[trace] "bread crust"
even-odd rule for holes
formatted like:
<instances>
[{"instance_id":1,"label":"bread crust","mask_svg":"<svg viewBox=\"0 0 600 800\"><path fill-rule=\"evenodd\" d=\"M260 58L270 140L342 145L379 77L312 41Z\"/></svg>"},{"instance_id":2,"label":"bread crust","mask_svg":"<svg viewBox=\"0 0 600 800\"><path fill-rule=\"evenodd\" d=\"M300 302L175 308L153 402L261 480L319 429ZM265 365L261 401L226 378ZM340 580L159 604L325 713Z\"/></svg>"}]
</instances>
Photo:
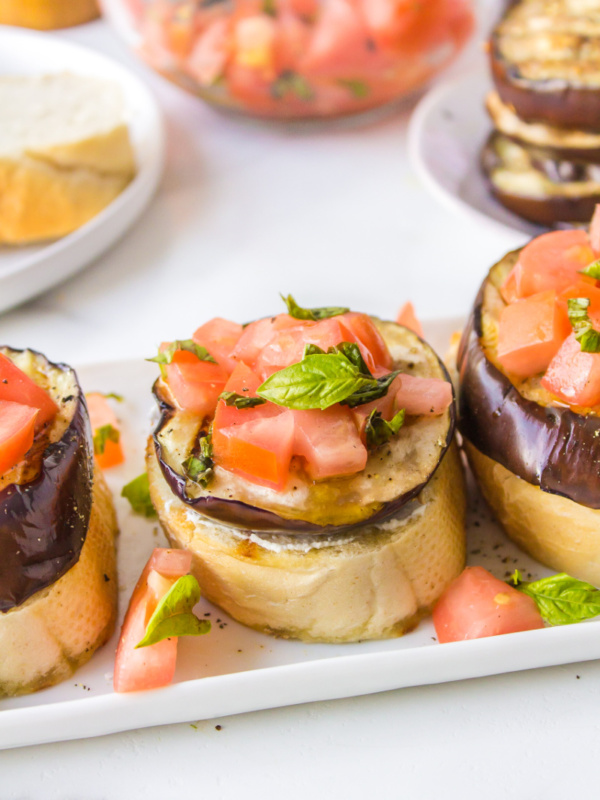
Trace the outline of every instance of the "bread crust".
<instances>
[{"instance_id":1,"label":"bread crust","mask_svg":"<svg viewBox=\"0 0 600 800\"><path fill-rule=\"evenodd\" d=\"M331 545L303 552L287 549L276 552L263 546L248 532L238 533L194 512L173 494L164 478L150 437L147 450L147 464L152 500L171 545L189 550L193 556L192 572L198 578L204 595L245 625L277 636L301 639L308 642L348 642L399 636L414 627L430 610L446 587L462 570L465 560L464 524L466 500L462 471L456 445L452 444L431 480L414 501L417 510L406 519L393 519L379 526L368 526Z\"/></svg>"},{"instance_id":2,"label":"bread crust","mask_svg":"<svg viewBox=\"0 0 600 800\"><path fill-rule=\"evenodd\" d=\"M86 538L78 562L49 587L38 592L22 604L0 615L0 697L15 696L46 688L66 679L91 658L94 652L110 638L114 629L117 609L116 536L118 532L116 517L110 493L100 469L95 464L92 511Z\"/></svg>"}]
</instances>

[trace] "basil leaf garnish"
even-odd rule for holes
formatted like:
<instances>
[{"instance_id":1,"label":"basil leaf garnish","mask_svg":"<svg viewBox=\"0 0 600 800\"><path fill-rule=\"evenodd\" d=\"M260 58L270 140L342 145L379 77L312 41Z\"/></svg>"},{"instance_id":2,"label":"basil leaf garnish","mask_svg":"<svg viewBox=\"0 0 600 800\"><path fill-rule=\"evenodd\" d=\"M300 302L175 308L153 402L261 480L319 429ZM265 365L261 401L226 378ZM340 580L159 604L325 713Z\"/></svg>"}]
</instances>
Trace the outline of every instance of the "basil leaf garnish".
<instances>
[{"instance_id":1,"label":"basil leaf garnish","mask_svg":"<svg viewBox=\"0 0 600 800\"><path fill-rule=\"evenodd\" d=\"M111 441L117 444L120 440L120 432L110 424L102 426L95 431L93 437L94 455L102 455L105 451L107 441Z\"/></svg>"},{"instance_id":2,"label":"basil leaf garnish","mask_svg":"<svg viewBox=\"0 0 600 800\"><path fill-rule=\"evenodd\" d=\"M346 405L352 408L365 404L384 397L387 393L393 381L401 372L399 369L377 379L372 379L372 384L359 389L350 396L342 401L341 404Z\"/></svg>"},{"instance_id":3,"label":"basil leaf garnish","mask_svg":"<svg viewBox=\"0 0 600 800\"><path fill-rule=\"evenodd\" d=\"M580 271L580 273L591 277L597 280L600 280L600 260L598 260L593 262Z\"/></svg>"},{"instance_id":4,"label":"basil leaf garnish","mask_svg":"<svg viewBox=\"0 0 600 800\"><path fill-rule=\"evenodd\" d=\"M300 307L296 302L290 293L287 297L282 295L281 296L287 306L289 315L296 319L305 320L316 321L341 315L348 312L350 308L336 307L331 307L313 308L311 309Z\"/></svg>"},{"instance_id":5,"label":"basil leaf garnish","mask_svg":"<svg viewBox=\"0 0 600 800\"><path fill-rule=\"evenodd\" d=\"M405 419L405 410L401 408L390 421L385 420L379 411L373 410L367 420L365 431L367 449L371 450L389 442L392 437L397 434L404 423Z\"/></svg>"},{"instance_id":6,"label":"basil leaf garnish","mask_svg":"<svg viewBox=\"0 0 600 800\"><path fill-rule=\"evenodd\" d=\"M358 369L341 353L307 355L303 360L273 374L257 390L258 395L278 405L293 409L303 410L312 409L325 409L344 400L360 390L377 385L376 380L359 373Z\"/></svg>"},{"instance_id":7,"label":"basil leaf garnish","mask_svg":"<svg viewBox=\"0 0 600 800\"><path fill-rule=\"evenodd\" d=\"M126 498L129 502L134 512L142 515L148 518L152 518L157 516L150 497L149 485L149 481L147 473L143 473L122 488L121 496Z\"/></svg>"},{"instance_id":8,"label":"basil leaf garnish","mask_svg":"<svg viewBox=\"0 0 600 800\"><path fill-rule=\"evenodd\" d=\"M193 608L199 600L201 595L200 588L195 577L191 575L186 575L179 578L161 599L158 604L147 625L144 637L135 647L139 648L153 645L167 638L207 634L212 626L208 620L201 620L192 613Z\"/></svg>"},{"instance_id":9,"label":"basil leaf garnish","mask_svg":"<svg viewBox=\"0 0 600 800\"><path fill-rule=\"evenodd\" d=\"M238 409L252 408L266 403L267 401L260 397L254 397L246 396L233 392L224 391L219 395L219 399L224 401L227 406L233 406Z\"/></svg>"},{"instance_id":10,"label":"basil leaf garnish","mask_svg":"<svg viewBox=\"0 0 600 800\"><path fill-rule=\"evenodd\" d=\"M533 582L523 582L519 572L515 571L512 580L518 590L533 598L543 619L551 625L559 625L570 624L593 618L600 615L600 591L590 584L571 577L565 573L561 573Z\"/></svg>"},{"instance_id":11,"label":"basil leaf garnish","mask_svg":"<svg viewBox=\"0 0 600 800\"><path fill-rule=\"evenodd\" d=\"M182 463L183 468L187 477L191 480L205 487L209 485L211 479L214 473L213 449L210 435L205 435L200 437L200 446L198 455L192 455Z\"/></svg>"},{"instance_id":12,"label":"basil leaf garnish","mask_svg":"<svg viewBox=\"0 0 600 800\"><path fill-rule=\"evenodd\" d=\"M303 354L303 359L310 355L317 355L317 354L321 355L325 354L325 351L317 345L308 342L305 346Z\"/></svg>"},{"instance_id":13,"label":"basil leaf garnish","mask_svg":"<svg viewBox=\"0 0 600 800\"><path fill-rule=\"evenodd\" d=\"M590 303L589 298L570 298L568 301L568 317L574 331L575 337L580 344L582 352L596 353L600 353L600 332L594 329L588 314L588 310Z\"/></svg>"},{"instance_id":14,"label":"basil leaf garnish","mask_svg":"<svg viewBox=\"0 0 600 800\"><path fill-rule=\"evenodd\" d=\"M349 79L340 79L338 83L349 90L352 95L357 99L365 99L370 93L370 87L364 81Z\"/></svg>"},{"instance_id":15,"label":"basil leaf garnish","mask_svg":"<svg viewBox=\"0 0 600 800\"><path fill-rule=\"evenodd\" d=\"M282 99L286 94L291 93L301 100L310 101L314 98L314 91L310 85L303 76L291 70L284 70L271 86L271 94L276 99Z\"/></svg>"},{"instance_id":16,"label":"basil leaf garnish","mask_svg":"<svg viewBox=\"0 0 600 800\"><path fill-rule=\"evenodd\" d=\"M329 348L328 352L330 353L341 352L350 362L356 366L360 373L367 376L372 377L372 375L364 359L357 343L343 342L336 346Z\"/></svg>"},{"instance_id":17,"label":"basil leaf garnish","mask_svg":"<svg viewBox=\"0 0 600 800\"><path fill-rule=\"evenodd\" d=\"M217 362L209 353L205 348L197 344L192 340L175 340L163 351L158 353L158 355L152 358L146 359L148 361L157 363L161 365L166 365L172 363L175 353L179 350L181 350L193 353L199 360L216 364Z\"/></svg>"}]
</instances>

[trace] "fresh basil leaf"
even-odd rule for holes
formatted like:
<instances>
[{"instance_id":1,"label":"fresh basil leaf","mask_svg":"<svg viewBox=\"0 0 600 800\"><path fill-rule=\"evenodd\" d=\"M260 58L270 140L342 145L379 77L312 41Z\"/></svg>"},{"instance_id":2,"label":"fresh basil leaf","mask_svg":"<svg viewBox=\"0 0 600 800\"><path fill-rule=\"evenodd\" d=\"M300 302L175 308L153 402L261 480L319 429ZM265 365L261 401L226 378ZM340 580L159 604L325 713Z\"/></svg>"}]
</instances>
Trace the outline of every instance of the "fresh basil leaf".
<instances>
[{"instance_id":1,"label":"fresh basil leaf","mask_svg":"<svg viewBox=\"0 0 600 800\"><path fill-rule=\"evenodd\" d=\"M310 355L317 355L317 354L321 355L325 354L325 351L317 345L308 342L305 346L303 354L303 359Z\"/></svg>"},{"instance_id":2,"label":"fresh basil leaf","mask_svg":"<svg viewBox=\"0 0 600 800\"><path fill-rule=\"evenodd\" d=\"M296 319L316 321L341 315L347 313L350 309L341 307L325 307L308 309L299 306L296 302L291 294L287 296L280 295L286 304L289 315Z\"/></svg>"},{"instance_id":3,"label":"fresh basil leaf","mask_svg":"<svg viewBox=\"0 0 600 800\"><path fill-rule=\"evenodd\" d=\"M285 95L289 93L293 94L301 100L309 102L314 99L314 91L310 85L303 76L291 70L284 70L271 86L271 93L274 99L282 99Z\"/></svg>"},{"instance_id":4,"label":"fresh basil leaf","mask_svg":"<svg viewBox=\"0 0 600 800\"><path fill-rule=\"evenodd\" d=\"M594 329L588 314L588 310L590 303L589 298L570 298L568 301L568 317L575 334L575 337L580 344L582 352L596 353L600 353L600 332Z\"/></svg>"},{"instance_id":5,"label":"fresh basil leaf","mask_svg":"<svg viewBox=\"0 0 600 800\"><path fill-rule=\"evenodd\" d=\"M142 515L148 518L156 517L156 513L150 497L149 485L149 481L147 473L143 473L122 488L121 496L126 498L131 505L134 512Z\"/></svg>"},{"instance_id":6,"label":"fresh basil leaf","mask_svg":"<svg viewBox=\"0 0 600 800\"><path fill-rule=\"evenodd\" d=\"M348 79L350 80L340 79L338 83L349 90L352 95L357 99L365 99L370 93L370 87L364 81Z\"/></svg>"},{"instance_id":7,"label":"fresh basil leaf","mask_svg":"<svg viewBox=\"0 0 600 800\"><path fill-rule=\"evenodd\" d=\"M347 405L352 408L365 404L384 397L387 393L393 381L401 372L399 369L377 379L372 379L372 385L366 385L341 402L343 405Z\"/></svg>"},{"instance_id":8,"label":"fresh basil leaf","mask_svg":"<svg viewBox=\"0 0 600 800\"><path fill-rule=\"evenodd\" d=\"M197 344L192 340L175 340L163 351L159 352L157 356L146 360L157 363L161 365L166 365L172 363L174 356L177 351L181 350L193 353L199 360L216 364L216 361L205 348Z\"/></svg>"},{"instance_id":9,"label":"fresh basil leaf","mask_svg":"<svg viewBox=\"0 0 600 800\"><path fill-rule=\"evenodd\" d=\"M385 420L379 411L373 410L367 420L365 431L367 449L371 450L389 442L391 438L397 434L404 423L405 419L405 410L401 409L390 421Z\"/></svg>"},{"instance_id":10,"label":"fresh basil leaf","mask_svg":"<svg viewBox=\"0 0 600 800\"><path fill-rule=\"evenodd\" d=\"M208 634L212 626L208 620L201 620L193 614L192 610L199 600L201 595L200 588L195 577L191 575L186 575L179 578L161 599L158 604L147 625L144 637L135 647L139 648L153 645L167 638L185 636Z\"/></svg>"},{"instance_id":11,"label":"fresh basil leaf","mask_svg":"<svg viewBox=\"0 0 600 800\"><path fill-rule=\"evenodd\" d=\"M183 468L187 477L191 480L205 487L209 485L214 473L213 449L211 435L203 435L200 439L199 456L192 455L182 463Z\"/></svg>"},{"instance_id":12,"label":"fresh basil leaf","mask_svg":"<svg viewBox=\"0 0 600 800\"><path fill-rule=\"evenodd\" d=\"M580 271L580 273L591 277L597 280L600 280L600 260L598 260L593 262Z\"/></svg>"},{"instance_id":13,"label":"fresh basil leaf","mask_svg":"<svg viewBox=\"0 0 600 800\"><path fill-rule=\"evenodd\" d=\"M263 0L262 5L262 13L272 17L277 17L277 11L276 0Z\"/></svg>"},{"instance_id":14,"label":"fresh basil leaf","mask_svg":"<svg viewBox=\"0 0 600 800\"><path fill-rule=\"evenodd\" d=\"M117 444L120 440L120 432L116 428L109 424L102 426L95 431L93 437L94 455L102 455L105 451L107 441L111 441Z\"/></svg>"},{"instance_id":15,"label":"fresh basil leaf","mask_svg":"<svg viewBox=\"0 0 600 800\"><path fill-rule=\"evenodd\" d=\"M559 625L570 624L592 618L600 615L600 591L590 584L571 577L564 573L560 573L534 582L522 582L517 585L517 589L533 598L544 620L552 625Z\"/></svg>"},{"instance_id":16,"label":"fresh basil leaf","mask_svg":"<svg viewBox=\"0 0 600 800\"><path fill-rule=\"evenodd\" d=\"M108 399L113 399L119 402L124 402L124 398L122 395L112 392L108 392L110 393L100 393L104 397Z\"/></svg>"},{"instance_id":17,"label":"fresh basil leaf","mask_svg":"<svg viewBox=\"0 0 600 800\"><path fill-rule=\"evenodd\" d=\"M519 587L519 586L523 581L522 575L518 569L515 569L511 577L508 582L515 587Z\"/></svg>"},{"instance_id":18,"label":"fresh basil leaf","mask_svg":"<svg viewBox=\"0 0 600 800\"><path fill-rule=\"evenodd\" d=\"M328 352L341 352L350 362L356 366L360 373L371 378L373 376L364 359L357 343L343 342L336 346L329 348Z\"/></svg>"},{"instance_id":19,"label":"fresh basil leaf","mask_svg":"<svg viewBox=\"0 0 600 800\"><path fill-rule=\"evenodd\" d=\"M233 392L223 392L219 395L219 399L224 401L227 406L232 406L238 409L252 408L266 403L267 401L260 397L254 397L246 396Z\"/></svg>"},{"instance_id":20,"label":"fresh basil leaf","mask_svg":"<svg viewBox=\"0 0 600 800\"><path fill-rule=\"evenodd\" d=\"M294 409L325 409L341 401L366 387L373 387L376 383L375 379L361 375L356 367L341 353L309 355L301 361L273 374L258 388L257 394L278 405Z\"/></svg>"}]
</instances>

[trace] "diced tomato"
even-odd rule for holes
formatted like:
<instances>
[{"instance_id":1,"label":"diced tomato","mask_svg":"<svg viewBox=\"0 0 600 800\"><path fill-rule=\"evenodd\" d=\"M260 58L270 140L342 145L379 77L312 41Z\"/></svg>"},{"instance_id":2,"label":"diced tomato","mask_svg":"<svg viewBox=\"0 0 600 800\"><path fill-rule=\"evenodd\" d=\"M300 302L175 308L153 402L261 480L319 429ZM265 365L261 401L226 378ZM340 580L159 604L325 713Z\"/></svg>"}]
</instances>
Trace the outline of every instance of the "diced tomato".
<instances>
[{"instance_id":1,"label":"diced tomato","mask_svg":"<svg viewBox=\"0 0 600 800\"><path fill-rule=\"evenodd\" d=\"M395 396L397 409L404 409L408 415L438 415L443 413L451 404L453 400L452 385L448 381L418 377L406 374L402 374L399 378L400 382L400 387Z\"/></svg>"},{"instance_id":2,"label":"diced tomato","mask_svg":"<svg viewBox=\"0 0 600 800\"><path fill-rule=\"evenodd\" d=\"M213 424L214 430L244 423L256 419L262 419L269 416L276 416L283 412L282 408L270 402L252 408L238 409L234 406L227 406L224 401L218 401ZM262 382L259 376L244 363L240 361L224 387L224 391L231 392L247 397L256 397L256 391Z\"/></svg>"},{"instance_id":3,"label":"diced tomato","mask_svg":"<svg viewBox=\"0 0 600 800\"><path fill-rule=\"evenodd\" d=\"M261 351L256 360L255 367L256 372L264 379L276 372L294 363L301 362L306 344L314 344L326 351L331 347L338 345L346 338L346 332L340 321L340 316L315 322L305 322L278 332Z\"/></svg>"},{"instance_id":4,"label":"diced tomato","mask_svg":"<svg viewBox=\"0 0 600 800\"><path fill-rule=\"evenodd\" d=\"M589 234L591 247L597 257L600 257L600 204L597 204L594 211L590 225L590 232Z\"/></svg>"},{"instance_id":5,"label":"diced tomato","mask_svg":"<svg viewBox=\"0 0 600 800\"><path fill-rule=\"evenodd\" d=\"M91 427L94 434L102 427L109 425L120 433L120 424L115 414L106 397L99 393L88 393L86 397ZM96 459L100 467L104 469L119 465L124 462L124 455L120 438L118 442L107 439L104 445L104 452L96 455Z\"/></svg>"},{"instance_id":6,"label":"diced tomato","mask_svg":"<svg viewBox=\"0 0 600 800\"><path fill-rule=\"evenodd\" d=\"M168 685L172 680L175 672L177 652L177 636L143 648L134 649L144 636L148 622L159 602L177 579L187 574L191 566L191 555L188 551L157 548L153 552L140 577L132 595L122 628L115 661L114 680L114 688L116 692L125 692L152 689Z\"/></svg>"},{"instance_id":7,"label":"diced tomato","mask_svg":"<svg viewBox=\"0 0 600 800\"><path fill-rule=\"evenodd\" d=\"M298 61L303 56L307 49L312 31L312 26L295 14L280 7L277 18L277 27L275 45L275 57L278 74L287 69L295 72Z\"/></svg>"},{"instance_id":8,"label":"diced tomato","mask_svg":"<svg viewBox=\"0 0 600 800\"><path fill-rule=\"evenodd\" d=\"M36 420L36 430L38 430L55 417L58 407L46 391L39 386L19 368L5 354L0 354L0 400L4 400L22 404L39 410Z\"/></svg>"},{"instance_id":9,"label":"diced tomato","mask_svg":"<svg viewBox=\"0 0 600 800\"><path fill-rule=\"evenodd\" d=\"M505 300L510 303L515 299L522 299L546 290L555 290L559 293L578 280L578 273L594 259L594 253L591 248L589 239L586 233L580 230L550 232L537 237L524 247L515 266L500 289Z\"/></svg>"},{"instance_id":10,"label":"diced tomato","mask_svg":"<svg viewBox=\"0 0 600 800\"><path fill-rule=\"evenodd\" d=\"M580 276L581 280L569 287L559 294L557 302L561 307L565 315L567 315L568 309L568 300L574 298L587 298L591 301L588 309L588 313L591 318L600 316L600 291L595 282L591 283L587 280L582 280L588 276Z\"/></svg>"},{"instance_id":11,"label":"diced tomato","mask_svg":"<svg viewBox=\"0 0 600 800\"><path fill-rule=\"evenodd\" d=\"M391 355L385 342L370 317L366 314L355 312L349 312L337 318L348 331L346 341L354 341L362 345L361 351L367 364L372 371L377 367L389 370L393 364Z\"/></svg>"},{"instance_id":12,"label":"diced tomato","mask_svg":"<svg viewBox=\"0 0 600 800\"><path fill-rule=\"evenodd\" d=\"M219 394L223 391L229 376L227 370L218 364L201 360L191 352L182 350L177 350L174 355L172 362L166 366L166 380L173 395L181 409L191 412L203 417L213 413ZM161 350L165 347L163 343Z\"/></svg>"},{"instance_id":13,"label":"diced tomato","mask_svg":"<svg viewBox=\"0 0 600 800\"><path fill-rule=\"evenodd\" d=\"M500 315L498 337L498 360L504 369L521 377L530 377L544 371L558 351L571 329L565 306L556 302L557 298L555 291L544 291L504 307Z\"/></svg>"},{"instance_id":14,"label":"diced tomato","mask_svg":"<svg viewBox=\"0 0 600 800\"><path fill-rule=\"evenodd\" d=\"M229 17L224 17L216 20L205 29L196 42L186 62L187 71L203 86L211 86L223 74L232 52L231 33L231 25Z\"/></svg>"},{"instance_id":15,"label":"diced tomato","mask_svg":"<svg viewBox=\"0 0 600 800\"><path fill-rule=\"evenodd\" d=\"M39 413L38 409L10 401L0 400L0 475L11 469L23 459L33 444L36 419Z\"/></svg>"},{"instance_id":16,"label":"diced tomato","mask_svg":"<svg viewBox=\"0 0 600 800\"><path fill-rule=\"evenodd\" d=\"M558 398L568 404L588 407L600 404L600 354L582 352L580 344L573 333L567 338L550 364L541 382L542 386Z\"/></svg>"},{"instance_id":17,"label":"diced tomato","mask_svg":"<svg viewBox=\"0 0 600 800\"><path fill-rule=\"evenodd\" d=\"M411 330L423 339L424 335L422 326L416 315L413 304L409 301L404 304L400 310L397 317L396 322L401 325Z\"/></svg>"},{"instance_id":18,"label":"diced tomato","mask_svg":"<svg viewBox=\"0 0 600 800\"><path fill-rule=\"evenodd\" d=\"M245 422L222 428L213 427L213 449L215 463L228 471L241 475L252 482L281 490L287 482L294 438L294 420L291 412L287 410L274 416L252 419ZM258 411L265 406L260 406L254 411Z\"/></svg>"},{"instance_id":19,"label":"diced tomato","mask_svg":"<svg viewBox=\"0 0 600 800\"><path fill-rule=\"evenodd\" d=\"M231 355L244 331L243 326L225 319L217 317L200 326L192 336L193 341L207 349L221 367L231 374L238 362Z\"/></svg>"},{"instance_id":20,"label":"diced tomato","mask_svg":"<svg viewBox=\"0 0 600 800\"><path fill-rule=\"evenodd\" d=\"M271 317L258 320L247 325L231 354L232 358L242 361L250 367L253 367L260 352L280 330L290 327L298 327L299 321L286 314L282 314L275 317Z\"/></svg>"},{"instance_id":21,"label":"diced tomato","mask_svg":"<svg viewBox=\"0 0 600 800\"><path fill-rule=\"evenodd\" d=\"M401 384L401 378L399 375L392 383L387 392L382 398L356 407L352 409L352 413L356 426L361 437L363 437L367 420L370 415L373 411L379 411L384 419L389 420L393 417L395 410L396 393L399 391Z\"/></svg>"},{"instance_id":22,"label":"diced tomato","mask_svg":"<svg viewBox=\"0 0 600 800\"><path fill-rule=\"evenodd\" d=\"M267 80L272 80L276 77L275 68L275 60L276 22L271 16L263 13L241 18L234 22L234 57L236 65L257 71L261 77Z\"/></svg>"},{"instance_id":23,"label":"diced tomato","mask_svg":"<svg viewBox=\"0 0 600 800\"><path fill-rule=\"evenodd\" d=\"M315 410L293 411L295 431L293 452L306 460L308 474L314 480L352 474L364 469L368 456L367 451L358 434L350 409L337 405L324 410Z\"/></svg>"},{"instance_id":24,"label":"diced tomato","mask_svg":"<svg viewBox=\"0 0 600 800\"><path fill-rule=\"evenodd\" d=\"M433 621L439 643L447 643L543 628L543 620L533 599L495 577L482 567L467 567L451 584L441 597L433 611Z\"/></svg>"}]
</instances>

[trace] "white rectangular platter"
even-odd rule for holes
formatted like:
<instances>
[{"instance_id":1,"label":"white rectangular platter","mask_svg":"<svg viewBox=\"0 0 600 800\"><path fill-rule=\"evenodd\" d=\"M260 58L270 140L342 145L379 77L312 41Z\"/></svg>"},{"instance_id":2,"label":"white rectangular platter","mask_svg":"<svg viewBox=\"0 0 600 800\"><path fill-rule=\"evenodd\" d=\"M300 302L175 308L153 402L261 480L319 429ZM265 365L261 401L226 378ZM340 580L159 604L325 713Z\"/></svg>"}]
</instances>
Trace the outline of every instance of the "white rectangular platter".
<instances>
[{"instance_id":1,"label":"white rectangular platter","mask_svg":"<svg viewBox=\"0 0 600 800\"><path fill-rule=\"evenodd\" d=\"M424 620L416 630L399 639L343 645L314 645L272 638L239 625L219 609L203 600L198 611L213 622L209 636L181 639L175 682L165 689L119 696L112 691L113 662L118 633L71 679L51 689L21 698L0 700L0 749L99 735L160 724L199 720L279 706L372 693L403 687L442 682L600 658L600 621L444 645L437 644L431 620ZM121 529L119 545L120 616L122 620L132 588L151 550L166 543L156 523L134 516L120 494L121 486L143 471L143 451L153 405L150 390L157 368L140 360L88 366L77 370L85 391L117 392L126 398L119 409L123 424L123 441L127 457L125 465L106 472L115 496ZM468 563L484 565L502 579L518 568L528 577L538 578L550 573L511 544L490 518L489 512L475 490L471 488L468 533ZM442 353L457 322L447 321L428 325L428 334L437 351Z\"/></svg>"}]
</instances>

